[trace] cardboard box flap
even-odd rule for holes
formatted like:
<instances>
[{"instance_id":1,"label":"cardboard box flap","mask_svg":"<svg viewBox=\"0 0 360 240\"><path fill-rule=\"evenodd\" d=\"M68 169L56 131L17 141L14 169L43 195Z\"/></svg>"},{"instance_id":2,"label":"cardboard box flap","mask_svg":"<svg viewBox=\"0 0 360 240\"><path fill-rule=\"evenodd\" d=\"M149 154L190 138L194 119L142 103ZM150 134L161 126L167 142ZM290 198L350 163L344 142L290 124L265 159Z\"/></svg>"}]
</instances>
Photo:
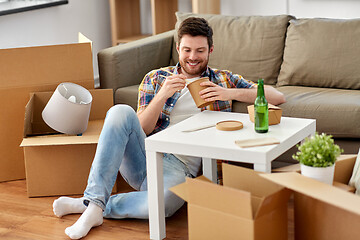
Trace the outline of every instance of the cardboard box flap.
<instances>
[{"instance_id":1,"label":"cardboard box flap","mask_svg":"<svg viewBox=\"0 0 360 240\"><path fill-rule=\"evenodd\" d=\"M25 107L25 111L23 137L25 137L35 135L43 135L48 134L57 133L56 131L51 128L44 122L42 118L41 113L47 102L50 98L52 94L52 92L45 92L40 94L30 93L30 99L29 101Z\"/></svg>"},{"instance_id":2,"label":"cardboard box flap","mask_svg":"<svg viewBox=\"0 0 360 240\"><path fill-rule=\"evenodd\" d=\"M255 219L256 219L269 213L274 210L287 204L289 198L291 194L291 192L287 189L283 188L283 189L275 193L263 198L259 205L259 206L256 213L255 214Z\"/></svg>"},{"instance_id":3,"label":"cardboard box flap","mask_svg":"<svg viewBox=\"0 0 360 240\"><path fill-rule=\"evenodd\" d=\"M347 184L342 183L334 181L333 184L333 186L348 192L355 193L356 189L356 188L351 186Z\"/></svg>"},{"instance_id":4,"label":"cardboard box flap","mask_svg":"<svg viewBox=\"0 0 360 240\"><path fill-rule=\"evenodd\" d=\"M211 182L200 181L195 179L186 179L189 184L188 193L189 203L194 204L217 211L220 211L228 214L250 219L252 219L253 215L251 209L251 197L250 193L240 190L218 185Z\"/></svg>"},{"instance_id":5,"label":"cardboard box flap","mask_svg":"<svg viewBox=\"0 0 360 240\"><path fill-rule=\"evenodd\" d=\"M91 110L89 118L90 121L95 120L100 120L105 119L108 110L114 105L113 100L113 89L98 89L94 90L89 90L92 95L93 99Z\"/></svg>"},{"instance_id":6,"label":"cardboard box flap","mask_svg":"<svg viewBox=\"0 0 360 240\"><path fill-rule=\"evenodd\" d=\"M46 135L27 137L22 140L20 147L37 146L61 145L65 145L86 144L91 144L98 143L99 135L101 131L103 124L103 120L96 120L94 121L89 121L87 130L80 136L63 134Z\"/></svg>"},{"instance_id":7,"label":"cardboard box flap","mask_svg":"<svg viewBox=\"0 0 360 240\"><path fill-rule=\"evenodd\" d=\"M207 182L202 180L187 178L186 181L186 188L187 192L185 195L188 199L188 204L191 204L199 206L203 208L211 209L213 211L217 211L243 218L252 219L251 202L251 198L250 193L239 190L218 185L211 182Z\"/></svg>"},{"instance_id":8,"label":"cardboard box flap","mask_svg":"<svg viewBox=\"0 0 360 240\"><path fill-rule=\"evenodd\" d=\"M263 178L259 176L259 173L250 169L244 168L224 163L222 164L223 178L223 185L229 187L239 189L250 192L251 194L259 197L263 197L268 196L284 188L282 186L274 183Z\"/></svg>"},{"instance_id":9,"label":"cardboard box flap","mask_svg":"<svg viewBox=\"0 0 360 240\"><path fill-rule=\"evenodd\" d=\"M271 110L282 110L280 107L273 105L269 103L268 105L268 109Z\"/></svg>"},{"instance_id":10,"label":"cardboard box flap","mask_svg":"<svg viewBox=\"0 0 360 240\"><path fill-rule=\"evenodd\" d=\"M255 219L262 216L275 209L278 204L285 204L290 196L290 192L286 191L284 187L273 182L265 179L260 176L257 172L250 169L240 167L228 164L222 163L223 175L223 180L224 186L240 189L250 192L252 195L252 206L253 216L255 216Z\"/></svg>"},{"instance_id":11,"label":"cardboard box flap","mask_svg":"<svg viewBox=\"0 0 360 240\"><path fill-rule=\"evenodd\" d=\"M91 47L92 50L92 41L90 39L80 32L78 34L78 42L81 43L90 43Z\"/></svg>"},{"instance_id":12,"label":"cardboard box flap","mask_svg":"<svg viewBox=\"0 0 360 240\"><path fill-rule=\"evenodd\" d=\"M253 195L251 196L252 212L255 220L258 210L263 202L264 198L262 197L258 197Z\"/></svg>"},{"instance_id":13,"label":"cardboard box flap","mask_svg":"<svg viewBox=\"0 0 360 240\"><path fill-rule=\"evenodd\" d=\"M290 189L321 201L325 202L334 206L353 213L360 215L360 197L353 194L331 186L327 184L320 182L304 176L300 174L292 172L292 173L261 174L261 177L282 185Z\"/></svg>"},{"instance_id":14,"label":"cardboard box flap","mask_svg":"<svg viewBox=\"0 0 360 240\"><path fill-rule=\"evenodd\" d=\"M296 172L300 173L301 172L301 168L300 164L292 164L287 166L274 169L272 169L273 174L274 173L285 172Z\"/></svg>"},{"instance_id":15,"label":"cardboard box flap","mask_svg":"<svg viewBox=\"0 0 360 240\"><path fill-rule=\"evenodd\" d=\"M181 184L179 184L168 189L183 199L188 202L187 189L187 183L185 182ZM196 178L199 180L205 181L207 182L211 182L210 180L205 177L205 176L202 175Z\"/></svg>"},{"instance_id":16,"label":"cardboard box flap","mask_svg":"<svg viewBox=\"0 0 360 240\"><path fill-rule=\"evenodd\" d=\"M75 44L70 44L34 47L6 49L0 49L0 76L5 76L4 81L0 81L0 89L5 89L29 86L45 86L49 85L53 86L56 83L67 81L75 82L87 88L94 88L94 82L91 43L77 43Z\"/></svg>"},{"instance_id":17,"label":"cardboard box flap","mask_svg":"<svg viewBox=\"0 0 360 240\"><path fill-rule=\"evenodd\" d=\"M347 154L349 155L343 154L345 155L340 155L337 159L335 166L334 181L339 182L344 184L348 184L352 174L354 167L357 155L351 154Z\"/></svg>"},{"instance_id":18,"label":"cardboard box flap","mask_svg":"<svg viewBox=\"0 0 360 240\"><path fill-rule=\"evenodd\" d=\"M171 191L181 198L187 202L188 202L187 185L187 183L185 182L181 184L179 184L168 189Z\"/></svg>"},{"instance_id":19,"label":"cardboard box flap","mask_svg":"<svg viewBox=\"0 0 360 240\"><path fill-rule=\"evenodd\" d=\"M24 117L25 117L24 123L24 127L23 136L24 138L26 135L30 135L32 132L32 127L31 122L33 122L33 114L32 114L34 110L33 111L34 105L34 94L30 94L30 99L29 101L25 107L25 113Z\"/></svg>"}]
</instances>

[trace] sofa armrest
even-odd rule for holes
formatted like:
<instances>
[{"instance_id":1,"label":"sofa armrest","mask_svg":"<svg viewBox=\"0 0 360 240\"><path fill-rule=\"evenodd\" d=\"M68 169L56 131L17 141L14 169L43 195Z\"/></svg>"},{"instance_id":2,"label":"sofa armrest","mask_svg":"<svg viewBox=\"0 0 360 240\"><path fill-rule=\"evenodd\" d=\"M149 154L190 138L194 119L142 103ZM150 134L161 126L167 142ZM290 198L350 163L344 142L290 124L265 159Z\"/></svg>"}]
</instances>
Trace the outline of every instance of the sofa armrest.
<instances>
[{"instance_id":1,"label":"sofa armrest","mask_svg":"<svg viewBox=\"0 0 360 240\"><path fill-rule=\"evenodd\" d=\"M173 44L174 30L172 30L167 32L113 47L108 48L103 50L98 53L99 74L100 80L100 88L111 88L115 91L117 88L139 84L142 80L145 74L152 70L169 65L170 62Z\"/></svg>"}]
</instances>

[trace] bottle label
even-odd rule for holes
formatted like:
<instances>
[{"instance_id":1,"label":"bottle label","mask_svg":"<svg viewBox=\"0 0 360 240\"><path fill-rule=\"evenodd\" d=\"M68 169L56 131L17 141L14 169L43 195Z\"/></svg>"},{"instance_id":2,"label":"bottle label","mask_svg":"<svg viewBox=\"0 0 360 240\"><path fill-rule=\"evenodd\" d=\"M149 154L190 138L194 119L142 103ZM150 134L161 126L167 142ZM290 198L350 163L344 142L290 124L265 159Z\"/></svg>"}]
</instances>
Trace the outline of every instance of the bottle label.
<instances>
[{"instance_id":1,"label":"bottle label","mask_svg":"<svg viewBox=\"0 0 360 240\"><path fill-rule=\"evenodd\" d=\"M268 130L268 106L266 105L259 105L255 107L254 111L255 117L254 115L255 121L255 131L260 132L267 132Z\"/></svg>"}]
</instances>

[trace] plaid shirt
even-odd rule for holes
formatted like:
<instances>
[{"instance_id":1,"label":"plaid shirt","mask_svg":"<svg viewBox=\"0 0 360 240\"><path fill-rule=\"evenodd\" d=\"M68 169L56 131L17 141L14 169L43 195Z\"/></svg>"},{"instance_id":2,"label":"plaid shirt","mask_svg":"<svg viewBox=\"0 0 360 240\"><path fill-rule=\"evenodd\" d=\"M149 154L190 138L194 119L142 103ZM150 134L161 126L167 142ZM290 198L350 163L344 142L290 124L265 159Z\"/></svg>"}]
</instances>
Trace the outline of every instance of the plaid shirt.
<instances>
[{"instance_id":1,"label":"plaid shirt","mask_svg":"<svg viewBox=\"0 0 360 240\"><path fill-rule=\"evenodd\" d=\"M162 76L169 76L170 74L165 71L158 69L150 72L145 76L142 82L139 87L138 102L138 107L137 112L146 108L157 93L158 93L166 78ZM209 77L210 81L222 87L227 88L250 88L254 86L253 82L246 80L241 76L226 70L222 70L212 69L207 66L207 70L202 73L200 77ZM158 121L152 134L160 131L164 129L169 125L170 121L170 113L174 107L180 95L180 92L175 92L174 95L168 98L162 110ZM200 110L225 111L230 112L232 108L232 100L228 101L216 101ZM168 67L162 69L169 71L177 75L180 68L179 62L176 66L172 66Z\"/></svg>"}]
</instances>

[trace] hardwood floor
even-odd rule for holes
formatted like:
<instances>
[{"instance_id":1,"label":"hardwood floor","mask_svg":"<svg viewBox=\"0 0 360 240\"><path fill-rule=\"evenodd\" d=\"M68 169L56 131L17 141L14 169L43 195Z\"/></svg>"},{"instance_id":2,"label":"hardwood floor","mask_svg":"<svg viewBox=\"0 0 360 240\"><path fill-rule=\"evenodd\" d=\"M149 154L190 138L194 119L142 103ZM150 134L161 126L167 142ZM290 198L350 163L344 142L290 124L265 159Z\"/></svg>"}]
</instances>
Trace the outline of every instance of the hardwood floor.
<instances>
[{"instance_id":1,"label":"hardwood floor","mask_svg":"<svg viewBox=\"0 0 360 240\"><path fill-rule=\"evenodd\" d=\"M68 215L58 219L52 212L52 203L58 197L50 197L28 198L26 191L26 180L13 181L0 183L0 240L48 240L69 239L64 232L65 228L73 224L79 218L80 214ZM104 219L104 224L91 230L89 234L84 238L85 240L98 239L104 240L117 239L135 240L140 239L149 239L149 229L148 220L139 220L135 219L117 220ZM188 239L187 218L187 208L186 204L174 215L166 220L167 234L167 239ZM291 199L289 202L288 240L294 240L293 203ZM129 191L129 188L125 189L124 185L118 186L125 191Z\"/></svg>"},{"instance_id":2,"label":"hardwood floor","mask_svg":"<svg viewBox=\"0 0 360 240\"><path fill-rule=\"evenodd\" d=\"M0 240L46 240L69 239L64 232L65 228L73 224L79 218L80 214L68 215L58 219L52 212L52 203L57 197L28 198L26 191L26 180L14 181L0 183ZM82 239L99 239L103 240L112 239L149 239L149 229L148 220L127 219L125 220L113 220L105 219L102 225L91 230L87 237ZM187 222L187 210L185 204L175 215L166 220L167 230L167 239L188 239Z\"/></svg>"}]
</instances>

